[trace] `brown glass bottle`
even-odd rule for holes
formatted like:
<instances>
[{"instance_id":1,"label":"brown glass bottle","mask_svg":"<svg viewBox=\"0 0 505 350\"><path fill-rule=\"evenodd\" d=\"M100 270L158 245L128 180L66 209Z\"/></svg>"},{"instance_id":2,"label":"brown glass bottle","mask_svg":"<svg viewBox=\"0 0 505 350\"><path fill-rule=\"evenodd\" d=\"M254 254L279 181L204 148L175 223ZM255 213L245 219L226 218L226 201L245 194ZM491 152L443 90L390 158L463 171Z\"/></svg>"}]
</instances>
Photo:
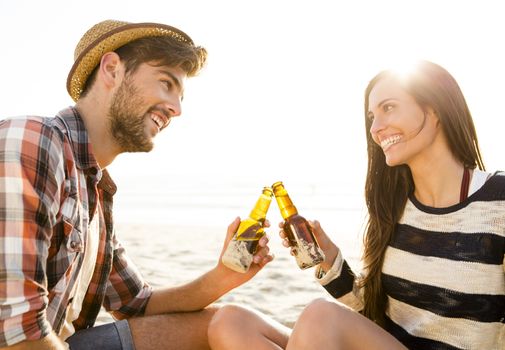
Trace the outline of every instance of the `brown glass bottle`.
<instances>
[{"instance_id":1,"label":"brown glass bottle","mask_svg":"<svg viewBox=\"0 0 505 350\"><path fill-rule=\"evenodd\" d=\"M314 236L310 225L305 218L299 215L297 210L290 198L282 182L278 181L272 185L273 190L281 215L285 221L283 228L286 234L296 260L298 265L302 269L310 268L324 261L324 253L320 248Z\"/></svg>"},{"instance_id":2,"label":"brown glass bottle","mask_svg":"<svg viewBox=\"0 0 505 350\"><path fill-rule=\"evenodd\" d=\"M263 191L249 215L249 217L241 221L236 233L230 242L222 258L222 262L228 267L236 271L244 273L248 271L258 246L259 239L265 235L263 227L270 204L272 200L273 193L271 187L264 187Z\"/></svg>"}]
</instances>

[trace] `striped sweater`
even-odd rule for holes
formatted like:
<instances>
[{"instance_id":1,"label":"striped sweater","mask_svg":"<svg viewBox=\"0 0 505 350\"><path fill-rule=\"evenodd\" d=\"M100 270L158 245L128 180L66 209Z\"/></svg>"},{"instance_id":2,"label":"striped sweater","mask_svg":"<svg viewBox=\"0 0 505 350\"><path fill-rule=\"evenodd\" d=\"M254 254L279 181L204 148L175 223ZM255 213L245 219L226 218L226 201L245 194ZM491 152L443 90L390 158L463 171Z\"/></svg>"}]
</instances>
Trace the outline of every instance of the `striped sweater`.
<instances>
[{"instance_id":1,"label":"striped sweater","mask_svg":"<svg viewBox=\"0 0 505 350\"><path fill-rule=\"evenodd\" d=\"M386 312L386 329L410 349L456 349L505 350L505 344L505 173L495 173L483 186L461 203L447 208L435 208L424 206L412 196L408 201L391 243L386 250L382 273L383 285L388 298L388 306ZM328 292L340 301L358 311L362 308L362 290L357 287L358 279L340 253L333 267L320 281Z\"/></svg>"}]
</instances>

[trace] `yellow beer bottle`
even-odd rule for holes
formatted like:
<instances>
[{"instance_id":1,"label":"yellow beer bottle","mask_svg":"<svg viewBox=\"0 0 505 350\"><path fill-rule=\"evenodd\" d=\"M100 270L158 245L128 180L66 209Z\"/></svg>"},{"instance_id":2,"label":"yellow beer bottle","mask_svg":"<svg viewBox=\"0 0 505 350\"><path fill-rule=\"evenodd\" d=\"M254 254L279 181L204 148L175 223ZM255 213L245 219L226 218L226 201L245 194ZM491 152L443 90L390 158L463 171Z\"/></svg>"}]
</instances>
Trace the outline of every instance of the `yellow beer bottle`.
<instances>
[{"instance_id":1,"label":"yellow beer bottle","mask_svg":"<svg viewBox=\"0 0 505 350\"><path fill-rule=\"evenodd\" d=\"M310 225L305 218L299 215L297 210L290 198L282 182L278 181L272 185L273 190L279 209L284 220L284 224L283 229L286 234L296 260L298 265L302 269L310 268L324 261L324 253L320 248L314 236Z\"/></svg>"},{"instance_id":2,"label":"yellow beer bottle","mask_svg":"<svg viewBox=\"0 0 505 350\"><path fill-rule=\"evenodd\" d=\"M258 246L259 239L265 235L263 227L270 204L272 200L273 193L271 187L264 187L262 193L257 201L248 218L241 221L236 233L228 245L222 257L223 264L235 271L244 273L247 272L252 262Z\"/></svg>"}]
</instances>

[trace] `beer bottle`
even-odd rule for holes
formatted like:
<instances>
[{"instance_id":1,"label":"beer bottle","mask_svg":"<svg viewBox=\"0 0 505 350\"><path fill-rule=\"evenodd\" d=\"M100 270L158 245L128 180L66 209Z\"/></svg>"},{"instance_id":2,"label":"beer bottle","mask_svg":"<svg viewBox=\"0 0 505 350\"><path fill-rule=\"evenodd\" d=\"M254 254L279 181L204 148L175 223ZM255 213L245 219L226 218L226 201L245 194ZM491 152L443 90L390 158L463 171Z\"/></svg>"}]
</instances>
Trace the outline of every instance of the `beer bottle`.
<instances>
[{"instance_id":1,"label":"beer bottle","mask_svg":"<svg viewBox=\"0 0 505 350\"><path fill-rule=\"evenodd\" d=\"M241 221L236 233L230 242L222 258L223 264L235 271L244 273L247 272L252 262L258 246L259 239L265 235L263 227L267 212L271 203L273 194L271 187L264 187L263 191L249 215L249 217Z\"/></svg>"},{"instance_id":2,"label":"beer bottle","mask_svg":"<svg viewBox=\"0 0 505 350\"><path fill-rule=\"evenodd\" d=\"M311 229L310 225L305 218L299 215L297 210L290 198L282 182L278 181L272 185L273 190L279 209L284 220L284 224L283 229L286 235L298 265L302 269L310 268L324 261L324 253L319 247Z\"/></svg>"}]
</instances>

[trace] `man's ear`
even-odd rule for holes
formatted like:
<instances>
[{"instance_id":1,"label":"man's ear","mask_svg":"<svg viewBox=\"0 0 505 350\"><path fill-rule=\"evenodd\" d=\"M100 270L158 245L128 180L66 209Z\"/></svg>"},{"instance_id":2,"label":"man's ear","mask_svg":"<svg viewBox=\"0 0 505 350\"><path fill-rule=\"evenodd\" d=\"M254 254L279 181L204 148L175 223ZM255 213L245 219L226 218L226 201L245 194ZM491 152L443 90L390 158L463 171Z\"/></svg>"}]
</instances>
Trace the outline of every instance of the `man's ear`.
<instances>
[{"instance_id":1,"label":"man's ear","mask_svg":"<svg viewBox=\"0 0 505 350\"><path fill-rule=\"evenodd\" d=\"M99 73L102 78L103 83L108 87L112 88L116 83L121 70L121 61L119 56L114 52L107 52L101 57L99 69Z\"/></svg>"}]
</instances>

